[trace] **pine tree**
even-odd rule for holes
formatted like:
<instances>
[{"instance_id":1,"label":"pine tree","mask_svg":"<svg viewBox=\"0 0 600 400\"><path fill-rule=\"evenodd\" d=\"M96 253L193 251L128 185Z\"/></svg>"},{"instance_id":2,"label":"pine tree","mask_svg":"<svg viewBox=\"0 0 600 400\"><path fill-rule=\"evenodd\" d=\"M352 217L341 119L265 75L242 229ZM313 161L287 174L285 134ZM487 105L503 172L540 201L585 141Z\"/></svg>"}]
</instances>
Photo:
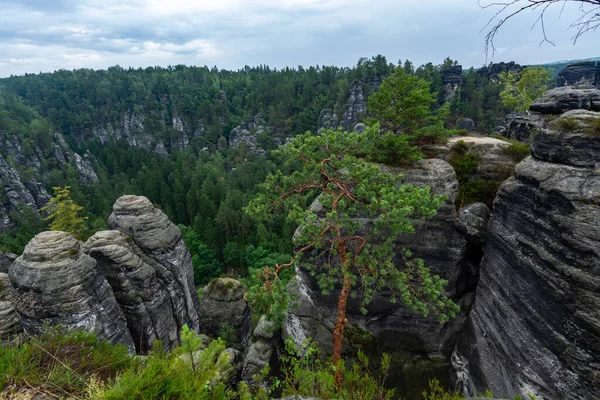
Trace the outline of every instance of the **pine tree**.
<instances>
[{"instance_id":1,"label":"pine tree","mask_svg":"<svg viewBox=\"0 0 600 400\"><path fill-rule=\"evenodd\" d=\"M70 185L63 187L53 187L54 195L50 200L47 205L41 208L42 211L48 211L51 213L44 219L50 222L49 229L55 231L62 231L70 233L77 237L81 236L84 226L84 222L88 217L82 217L78 214L83 210L83 207L75 203L70 197Z\"/></svg>"}]
</instances>

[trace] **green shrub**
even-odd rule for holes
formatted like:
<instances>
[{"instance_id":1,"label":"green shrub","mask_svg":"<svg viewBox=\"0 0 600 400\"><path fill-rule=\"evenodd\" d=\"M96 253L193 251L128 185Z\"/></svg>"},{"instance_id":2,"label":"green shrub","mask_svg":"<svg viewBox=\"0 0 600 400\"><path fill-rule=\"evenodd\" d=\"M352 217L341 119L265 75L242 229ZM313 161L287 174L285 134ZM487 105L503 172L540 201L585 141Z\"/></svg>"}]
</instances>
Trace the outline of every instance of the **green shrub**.
<instances>
[{"instance_id":1,"label":"green shrub","mask_svg":"<svg viewBox=\"0 0 600 400\"><path fill-rule=\"evenodd\" d=\"M510 145L504 148L504 152L509 155L517 162L519 162L525 158L530 154L530 143L524 143L514 140L510 140Z\"/></svg>"},{"instance_id":2,"label":"green shrub","mask_svg":"<svg viewBox=\"0 0 600 400\"><path fill-rule=\"evenodd\" d=\"M596 118L592 123L591 126L587 127L585 131L586 131L587 134L595 136L600 136L600 118Z\"/></svg>"},{"instance_id":3,"label":"green shrub","mask_svg":"<svg viewBox=\"0 0 600 400\"><path fill-rule=\"evenodd\" d=\"M462 205L471 204L477 202L482 202L490 206L491 206L501 182L496 180L489 180L478 179L474 180L470 180L460 184L459 193L456 204L459 209Z\"/></svg>"},{"instance_id":4,"label":"green shrub","mask_svg":"<svg viewBox=\"0 0 600 400\"><path fill-rule=\"evenodd\" d=\"M455 170L458 180L461 185L469 180L471 176L477 171L479 164L480 157L479 154L473 153L462 154L457 151L451 157L449 162Z\"/></svg>"},{"instance_id":5,"label":"green shrub","mask_svg":"<svg viewBox=\"0 0 600 400\"><path fill-rule=\"evenodd\" d=\"M509 141L506 137L500 134L494 133L495 134L491 134L489 137L493 138L507 142Z\"/></svg>"},{"instance_id":6,"label":"green shrub","mask_svg":"<svg viewBox=\"0 0 600 400\"><path fill-rule=\"evenodd\" d=\"M424 157L423 156L419 147L410 144L409 139L406 135L396 134L389 132L372 136L369 146L367 160L393 166L400 166L411 163Z\"/></svg>"},{"instance_id":7,"label":"green shrub","mask_svg":"<svg viewBox=\"0 0 600 400\"><path fill-rule=\"evenodd\" d=\"M447 392L441 387L440 383L437 379L429 380L429 391L423 391L422 393L424 400L461 400L465 397L456 392L452 393Z\"/></svg>"},{"instance_id":8,"label":"green shrub","mask_svg":"<svg viewBox=\"0 0 600 400\"><path fill-rule=\"evenodd\" d=\"M234 328L232 324L230 323L225 323L225 324L221 326L219 330L218 335L224 343L226 347L232 347L233 345L236 341L236 333Z\"/></svg>"}]
</instances>

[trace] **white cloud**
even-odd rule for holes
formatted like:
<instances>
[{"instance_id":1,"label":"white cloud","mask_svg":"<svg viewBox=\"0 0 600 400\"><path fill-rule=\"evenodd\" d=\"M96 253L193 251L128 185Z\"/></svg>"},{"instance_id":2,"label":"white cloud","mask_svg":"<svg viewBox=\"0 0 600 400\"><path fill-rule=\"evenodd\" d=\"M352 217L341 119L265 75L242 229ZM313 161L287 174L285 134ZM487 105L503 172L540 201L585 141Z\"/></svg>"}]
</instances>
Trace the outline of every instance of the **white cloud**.
<instances>
[{"instance_id":1,"label":"white cloud","mask_svg":"<svg viewBox=\"0 0 600 400\"><path fill-rule=\"evenodd\" d=\"M179 64L205 64L234 69L244 65L269 64L277 67L320 64L353 65L359 57L383 53L391 61L410 59L416 64L432 61L439 64L447 55L467 65L481 66L485 61L484 35L480 32L492 14L489 10L480 10L475 1L455 0L220 0L128 0L54 0L51 5L45 0L4 0L0 17L0 76L65 68L104 68L111 65L136 66ZM539 46L541 35L538 29L530 30L536 14L522 15L510 21L498 35L496 60L513 60L525 64L563 59L599 56L593 33L585 37L575 46L570 45L572 33L564 30L577 11L568 7L560 19L556 11L548 16L549 34L558 47Z\"/></svg>"}]
</instances>

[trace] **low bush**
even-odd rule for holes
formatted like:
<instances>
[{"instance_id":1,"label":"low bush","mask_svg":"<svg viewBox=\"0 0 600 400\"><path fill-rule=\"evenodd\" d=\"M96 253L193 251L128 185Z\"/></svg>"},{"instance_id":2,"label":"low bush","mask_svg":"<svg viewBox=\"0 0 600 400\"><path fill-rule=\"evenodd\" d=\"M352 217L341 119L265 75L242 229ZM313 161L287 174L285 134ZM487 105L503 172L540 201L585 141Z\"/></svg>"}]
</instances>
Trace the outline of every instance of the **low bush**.
<instances>
[{"instance_id":1,"label":"low bush","mask_svg":"<svg viewBox=\"0 0 600 400\"><path fill-rule=\"evenodd\" d=\"M510 145L504 148L504 152L512 157L516 162L520 162L530 154L530 143L524 143L514 140L510 140Z\"/></svg>"}]
</instances>

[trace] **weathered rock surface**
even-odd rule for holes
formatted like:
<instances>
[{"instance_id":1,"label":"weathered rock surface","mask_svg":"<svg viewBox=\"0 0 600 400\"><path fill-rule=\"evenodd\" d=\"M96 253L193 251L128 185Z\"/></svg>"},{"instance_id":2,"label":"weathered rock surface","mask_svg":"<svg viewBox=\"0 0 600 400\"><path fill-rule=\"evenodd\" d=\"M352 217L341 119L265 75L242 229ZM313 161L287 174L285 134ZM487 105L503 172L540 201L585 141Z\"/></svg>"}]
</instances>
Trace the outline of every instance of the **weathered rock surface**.
<instances>
[{"instance_id":1,"label":"weathered rock surface","mask_svg":"<svg viewBox=\"0 0 600 400\"><path fill-rule=\"evenodd\" d=\"M245 290L240 282L231 278L217 278L209 283L203 290L200 301L200 331L212 336L221 336L223 331L234 332L230 345L234 348L240 350L246 349L249 344L252 314L248 305L244 299Z\"/></svg>"},{"instance_id":2,"label":"weathered rock surface","mask_svg":"<svg viewBox=\"0 0 600 400\"><path fill-rule=\"evenodd\" d=\"M475 130L475 123L472 119L466 118L461 118L458 122L458 128L460 129L464 129L470 132L476 131Z\"/></svg>"},{"instance_id":3,"label":"weathered rock surface","mask_svg":"<svg viewBox=\"0 0 600 400\"><path fill-rule=\"evenodd\" d=\"M347 131L352 131L356 124L360 122L366 115L367 109L367 100L369 93L366 93L365 88L366 85L370 85L372 91L377 91L381 82L381 78L376 77L366 80L358 80L353 82L350 87L350 92L343 112L338 125Z\"/></svg>"},{"instance_id":4,"label":"weathered rock surface","mask_svg":"<svg viewBox=\"0 0 600 400\"><path fill-rule=\"evenodd\" d=\"M265 122L259 114L253 120L243 124L241 124L236 127L230 132L229 141L229 147L233 148L238 147L243 144L249 152L263 157L267 152L259 145L259 139L267 130Z\"/></svg>"},{"instance_id":5,"label":"weathered rock surface","mask_svg":"<svg viewBox=\"0 0 600 400\"><path fill-rule=\"evenodd\" d=\"M556 80L557 82L557 86L572 86L581 87L600 86L600 62L596 61L585 61L583 62L575 63L567 66L561 71L559 73Z\"/></svg>"},{"instance_id":6,"label":"weathered rock surface","mask_svg":"<svg viewBox=\"0 0 600 400\"><path fill-rule=\"evenodd\" d=\"M119 306L107 281L97 268L95 260L82 252L76 239L66 232L51 231L38 234L26 246L23 254L10 266L9 275L13 289L13 303L26 333L31 334L39 334L44 328L44 324L61 325L68 329L82 329L97 333L99 338L122 343L133 350L134 346L127 327L127 322Z\"/></svg>"},{"instance_id":7,"label":"weathered rock surface","mask_svg":"<svg viewBox=\"0 0 600 400\"><path fill-rule=\"evenodd\" d=\"M90 184L98 182L98 177L94 169L93 162L93 157L89 151L85 151L83 158L76 153L73 154L74 158L75 166L77 170L79 175L79 179L82 184Z\"/></svg>"},{"instance_id":8,"label":"weathered rock surface","mask_svg":"<svg viewBox=\"0 0 600 400\"><path fill-rule=\"evenodd\" d=\"M559 87L549 90L531 104L530 110L544 114L560 114L570 110L581 109L595 111L600 111L600 89L595 88L587 89L578 89L568 86L563 87Z\"/></svg>"},{"instance_id":9,"label":"weathered rock surface","mask_svg":"<svg viewBox=\"0 0 600 400\"><path fill-rule=\"evenodd\" d=\"M22 332L22 329L19 317L12 304L12 290L8 274L4 273L0 273L0 343L11 341L15 336Z\"/></svg>"},{"instance_id":10,"label":"weathered rock surface","mask_svg":"<svg viewBox=\"0 0 600 400\"><path fill-rule=\"evenodd\" d=\"M124 140L131 146L138 147L148 150L152 149L153 138L151 134L146 132L144 124L145 120L145 116L132 110L123 113L117 123L109 123L92 129L89 135L80 135L76 136L77 140L81 143L89 139L97 139L103 144L111 141Z\"/></svg>"},{"instance_id":11,"label":"weathered rock surface","mask_svg":"<svg viewBox=\"0 0 600 400\"><path fill-rule=\"evenodd\" d=\"M583 110L573 110L564 113L557 119L549 124L549 128L544 130L535 137L531 147L532 155L539 159L555 163L594 168L600 168L600 112L595 112ZM569 131L565 132L565 125L569 126Z\"/></svg>"},{"instance_id":12,"label":"weathered rock surface","mask_svg":"<svg viewBox=\"0 0 600 400\"><path fill-rule=\"evenodd\" d=\"M448 195L448 201L433 218L415 223L416 234L400 235L397 240L398 251L403 248L409 248L416 257L423 258L433 273L441 275L449 281L448 292L467 311L473 298L470 280L466 275L470 273L464 265L468 242L455 228L456 214L453 204L458 192L458 183L453 169L447 162L437 159L421 160L414 169L404 171L384 166L387 172L403 173L405 182L419 186L430 185L432 193ZM447 359L466 316L462 314L449 323L442 325L433 317L426 318L418 316L397 304L390 304L387 293L381 293L375 297L368 307L368 314L364 317L359 310L360 298L348 300L348 333L354 332L361 336L360 331L375 340L378 351L401 351L414 355L439 356ZM332 333L337 313L337 294L323 295L317 283L309 273L300 269L296 278L290 283L288 290L295 295L297 306L286 318L283 336L292 336L298 344L306 338L311 337L318 343L325 357L332 352Z\"/></svg>"},{"instance_id":13,"label":"weathered rock surface","mask_svg":"<svg viewBox=\"0 0 600 400\"><path fill-rule=\"evenodd\" d=\"M528 143L532 142L535 135L541 131L545 125L543 118L537 114L528 115L524 114L516 116L509 121L506 132L503 134L509 139L513 139L522 142Z\"/></svg>"},{"instance_id":14,"label":"weathered rock surface","mask_svg":"<svg viewBox=\"0 0 600 400\"><path fill-rule=\"evenodd\" d=\"M118 231L101 231L92 236L83 246L83 250L97 261L98 266L105 276L112 289L116 299L124 313L131 336L138 352L146 352L150 350L155 340L161 340L163 347L167 350L178 344L181 327L189 321L179 319L182 314L172 307L172 296L178 296L178 292L173 292L170 282L178 279L173 273L147 255L126 235Z\"/></svg>"},{"instance_id":15,"label":"weathered rock surface","mask_svg":"<svg viewBox=\"0 0 600 400\"><path fill-rule=\"evenodd\" d=\"M442 84L444 91L444 101L446 102L452 99L455 95L456 90L464 83L465 79L463 75L463 69L461 65L455 65L442 69Z\"/></svg>"},{"instance_id":16,"label":"weathered rock surface","mask_svg":"<svg viewBox=\"0 0 600 400\"><path fill-rule=\"evenodd\" d=\"M266 319L264 314L260 319L252 335L252 342L245 357L242 372L242 378L247 384L252 385L254 384L253 376L257 374L268 364L272 366L276 363L272 360L275 353L275 345L274 341L275 333L274 324Z\"/></svg>"},{"instance_id":17,"label":"weathered rock surface","mask_svg":"<svg viewBox=\"0 0 600 400\"><path fill-rule=\"evenodd\" d=\"M6 253L0 252L0 273L8 273L9 266L11 265L18 256L16 254L10 253Z\"/></svg>"},{"instance_id":18,"label":"weathered rock surface","mask_svg":"<svg viewBox=\"0 0 600 400\"><path fill-rule=\"evenodd\" d=\"M156 208L147 198L142 196L123 195L113 204L113 213L109 216L108 224L111 229L120 231L131 238L136 246L148 257L142 260L152 266L161 282L162 289L167 291L173 315L179 329L183 324L187 324L190 329L199 330L199 304L193 280L193 269L190 255L182 239L180 231L160 209ZM160 334L164 332L161 327Z\"/></svg>"},{"instance_id":19,"label":"weathered rock surface","mask_svg":"<svg viewBox=\"0 0 600 400\"><path fill-rule=\"evenodd\" d=\"M479 155L479 160L477 170L471 177L471 179L494 180L503 181L512 174L513 169L517 162L511 154L505 150L511 145L508 142L490 137L482 136L457 136L449 139L447 146L449 150L446 154L445 159L449 161L452 155L452 152L458 142L464 142L468 148L468 152L474 153Z\"/></svg>"},{"instance_id":20,"label":"weathered rock surface","mask_svg":"<svg viewBox=\"0 0 600 400\"><path fill-rule=\"evenodd\" d=\"M578 137L582 145L564 154L560 148L574 140L571 133L553 133L536 135L531 156L516 167L515 176L506 181L500 188L489 223L475 304L453 355L453 362L459 380L467 394L481 393L487 388L497 395L511 397L521 393L525 399L528 393L547 399L585 399L600 398L600 382L597 377L600 366L600 244L600 175L592 159L598 155L584 149L585 137ZM594 147L590 139L588 148Z\"/></svg>"},{"instance_id":21,"label":"weathered rock surface","mask_svg":"<svg viewBox=\"0 0 600 400\"><path fill-rule=\"evenodd\" d=\"M456 222L457 229L471 242L475 244L481 244L485 241L485 237L487 230L487 226L491 211L486 204L478 202L478 203L469 204L462 208L459 213Z\"/></svg>"}]
</instances>

